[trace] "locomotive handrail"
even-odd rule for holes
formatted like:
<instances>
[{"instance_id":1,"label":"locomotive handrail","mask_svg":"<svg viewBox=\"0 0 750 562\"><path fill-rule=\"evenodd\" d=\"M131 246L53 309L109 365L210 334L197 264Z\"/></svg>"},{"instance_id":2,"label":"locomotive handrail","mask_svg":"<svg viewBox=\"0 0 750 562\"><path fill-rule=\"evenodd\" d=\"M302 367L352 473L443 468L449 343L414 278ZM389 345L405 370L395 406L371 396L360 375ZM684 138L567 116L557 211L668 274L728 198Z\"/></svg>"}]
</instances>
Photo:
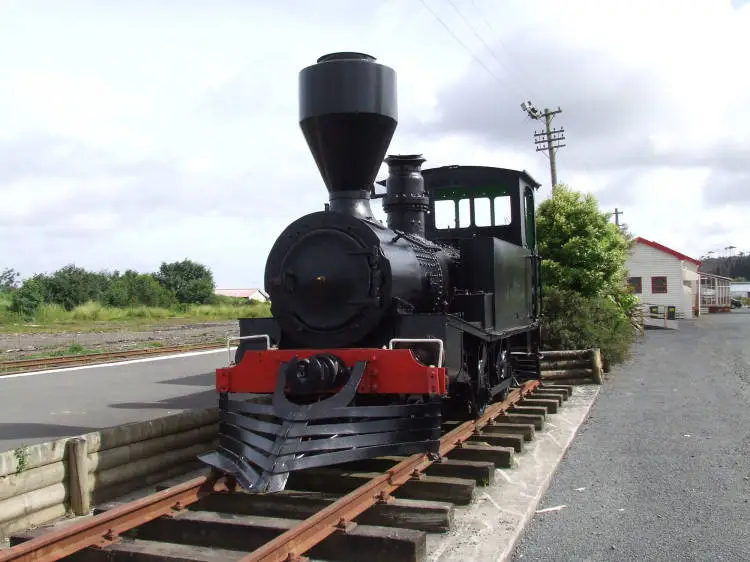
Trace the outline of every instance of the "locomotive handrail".
<instances>
[{"instance_id":1,"label":"locomotive handrail","mask_svg":"<svg viewBox=\"0 0 750 562\"><path fill-rule=\"evenodd\" d=\"M439 352L438 359L438 363L437 367L442 367L443 361L443 356L444 344L442 339L436 338L394 338L389 341L389 349L393 349L393 343L437 343Z\"/></svg>"},{"instance_id":2,"label":"locomotive handrail","mask_svg":"<svg viewBox=\"0 0 750 562\"><path fill-rule=\"evenodd\" d=\"M239 340L264 339L266 343L266 350L271 349L271 343L270 336L266 334L260 335L236 336L229 336L227 339L227 349L229 361L230 366L232 364L231 349L231 341L235 340Z\"/></svg>"}]
</instances>

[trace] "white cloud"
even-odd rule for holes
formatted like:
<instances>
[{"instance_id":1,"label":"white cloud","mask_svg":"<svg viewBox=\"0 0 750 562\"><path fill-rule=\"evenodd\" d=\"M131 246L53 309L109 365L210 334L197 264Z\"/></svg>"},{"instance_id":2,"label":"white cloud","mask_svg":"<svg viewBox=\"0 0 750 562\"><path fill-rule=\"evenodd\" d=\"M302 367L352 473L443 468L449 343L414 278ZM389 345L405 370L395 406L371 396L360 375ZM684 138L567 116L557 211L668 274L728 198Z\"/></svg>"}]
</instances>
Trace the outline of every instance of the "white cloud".
<instances>
[{"instance_id":1,"label":"white cloud","mask_svg":"<svg viewBox=\"0 0 750 562\"><path fill-rule=\"evenodd\" d=\"M105 5L85 0L0 2L0 184L0 266L15 267L25 275L52 270L70 262L89 268L154 270L162 262L188 257L209 265L221 286L261 286L266 254L283 227L302 214L322 208L327 195L298 126L297 73L325 53L341 50L367 51L398 72L400 122L389 153L424 153L427 167L457 162L527 169L548 191L548 163L533 147L532 132L540 126L525 119L518 104L525 99L564 109L554 124L565 127L569 145L558 153L559 180L600 197L603 206L622 208L631 230L696 256L730 244L750 250L747 224L750 134L750 77L743 71L750 41L750 8L727 1L595 2L428 0L424 2L461 41L463 47L420 1L394 0L371 3L336 0L270 2L226 0L209 3L144 0Z\"/></svg>"}]
</instances>

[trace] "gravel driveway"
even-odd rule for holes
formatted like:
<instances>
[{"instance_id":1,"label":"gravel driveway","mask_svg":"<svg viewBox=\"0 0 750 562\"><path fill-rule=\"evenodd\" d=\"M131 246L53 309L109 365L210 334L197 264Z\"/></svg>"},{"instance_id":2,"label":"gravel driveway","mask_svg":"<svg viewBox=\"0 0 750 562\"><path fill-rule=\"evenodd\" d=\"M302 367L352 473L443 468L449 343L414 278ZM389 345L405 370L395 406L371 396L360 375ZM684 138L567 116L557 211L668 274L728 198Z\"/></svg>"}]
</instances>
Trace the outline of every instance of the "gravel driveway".
<instances>
[{"instance_id":1,"label":"gravel driveway","mask_svg":"<svg viewBox=\"0 0 750 562\"><path fill-rule=\"evenodd\" d=\"M538 509L564 506L558 510L536 515L516 548L512 560L618 561L687 560L750 560L750 314L743 310L726 314L707 315L695 321L681 321L681 331L647 331L645 339L634 346L634 357L628 364L614 368L591 411L591 415L572 444Z\"/></svg>"},{"instance_id":2,"label":"gravel driveway","mask_svg":"<svg viewBox=\"0 0 750 562\"><path fill-rule=\"evenodd\" d=\"M239 325L237 320L186 324L180 325L172 321L171 325L157 325L152 328L139 330L124 328L108 331L70 332L55 333L51 332L39 332L8 334L0 332L0 360L8 360L17 359L34 352L64 349L73 344L79 344L86 348L99 351L118 351L149 342L158 341L165 345L179 345L216 342L218 340L226 341L226 337L239 335Z\"/></svg>"}]
</instances>

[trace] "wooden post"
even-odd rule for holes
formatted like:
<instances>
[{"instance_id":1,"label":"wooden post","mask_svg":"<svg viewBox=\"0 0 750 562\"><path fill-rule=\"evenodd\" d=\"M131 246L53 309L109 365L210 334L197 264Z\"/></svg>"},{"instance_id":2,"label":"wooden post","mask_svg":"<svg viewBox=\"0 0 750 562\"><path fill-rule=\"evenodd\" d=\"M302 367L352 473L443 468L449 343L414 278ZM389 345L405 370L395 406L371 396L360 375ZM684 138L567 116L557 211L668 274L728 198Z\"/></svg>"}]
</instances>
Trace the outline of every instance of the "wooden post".
<instances>
[{"instance_id":1,"label":"wooden post","mask_svg":"<svg viewBox=\"0 0 750 562\"><path fill-rule=\"evenodd\" d=\"M78 516L87 515L91 511L90 498L90 493L88 483L88 460L87 443L85 439L80 437L70 439L67 443L68 453L67 463L68 467L68 482L70 506L74 515Z\"/></svg>"},{"instance_id":2,"label":"wooden post","mask_svg":"<svg viewBox=\"0 0 750 562\"><path fill-rule=\"evenodd\" d=\"M589 351L589 355L591 362L592 373L593 373L592 377L595 383L601 385L602 383L602 375L603 367L601 357L600 349L594 348Z\"/></svg>"}]
</instances>

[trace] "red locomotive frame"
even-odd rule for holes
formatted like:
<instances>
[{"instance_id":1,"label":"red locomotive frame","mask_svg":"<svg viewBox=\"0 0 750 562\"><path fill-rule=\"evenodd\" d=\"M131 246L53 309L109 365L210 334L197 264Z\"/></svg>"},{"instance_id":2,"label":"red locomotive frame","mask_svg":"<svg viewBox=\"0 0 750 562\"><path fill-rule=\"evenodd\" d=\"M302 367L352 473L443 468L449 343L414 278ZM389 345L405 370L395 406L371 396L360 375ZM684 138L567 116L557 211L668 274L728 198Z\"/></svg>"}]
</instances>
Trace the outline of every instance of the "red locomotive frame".
<instances>
[{"instance_id":1,"label":"red locomotive frame","mask_svg":"<svg viewBox=\"0 0 750 562\"><path fill-rule=\"evenodd\" d=\"M323 353L329 353L338 356L350 369L358 362L366 362L365 372L356 392L360 394L416 394L447 395L448 379L445 367L428 366L418 362L410 349L350 348L346 349L319 350L302 349L294 350L246 350L238 364L216 370L216 390L221 393L253 393L262 394L273 393L276 387L281 365L294 359L303 359Z\"/></svg>"}]
</instances>

